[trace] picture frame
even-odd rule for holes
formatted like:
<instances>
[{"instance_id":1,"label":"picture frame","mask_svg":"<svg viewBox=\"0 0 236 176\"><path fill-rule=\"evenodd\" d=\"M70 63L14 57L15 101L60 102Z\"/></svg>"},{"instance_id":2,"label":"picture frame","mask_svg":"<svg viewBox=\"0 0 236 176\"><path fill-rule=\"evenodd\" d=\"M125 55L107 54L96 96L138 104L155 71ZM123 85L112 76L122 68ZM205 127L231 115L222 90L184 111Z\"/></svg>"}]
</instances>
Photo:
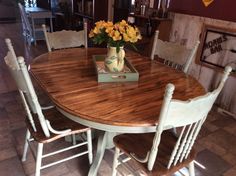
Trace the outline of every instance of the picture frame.
<instances>
[{"instance_id":1,"label":"picture frame","mask_svg":"<svg viewBox=\"0 0 236 176\"><path fill-rule=\"evenodd\" d=\"M218 70L224 70L224 68L228 65L232 67L234 75L236 75L236 29L235 31L223 28L220 28L216 26L206 25L204 25L202 30L201 39L200 51L197 58L198 60L197 64L198 63L213 69Z\"/></svg>"}]
</instances>

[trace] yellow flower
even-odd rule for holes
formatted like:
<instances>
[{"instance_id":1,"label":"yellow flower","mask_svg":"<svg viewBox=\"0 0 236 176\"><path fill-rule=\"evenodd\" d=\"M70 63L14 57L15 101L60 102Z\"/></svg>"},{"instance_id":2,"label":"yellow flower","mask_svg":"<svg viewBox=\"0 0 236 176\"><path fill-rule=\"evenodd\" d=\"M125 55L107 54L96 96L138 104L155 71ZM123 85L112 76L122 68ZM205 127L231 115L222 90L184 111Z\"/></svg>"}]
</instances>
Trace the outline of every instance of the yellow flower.
<instances>
[{"instance_id":1,"label":"yellow flower","mask_svg":"<svg viewBox=\"0 0 236 176\"><path fill-rule=\"evenodd\" d=\"M106 28L113 27L113 22L109 22L105 23L105 26Z\"/></svg>"},{"instance_id":2,"label":"yellow flower","mask_svg":"<svg viewBox=\"0 0 236 176\"><path fill-rule=\"evenodd\" d=\"M126 31L124 26L118 26L118 28L121 34L125 33Z\"/></svg>"},{"instance_id":3,"label":"yellow flower","mask_svg":"<svg viewBox=\"0 0 236 176\"><path fill-rule=\"evenodd\" d=\"M141 40L142 38L142 37L138 28L136 27L135 26L136 36L137 34L137 39Z\"/></svg>"},{"instance_id":4,"label":"yellow flower","mask_svg":"<svg viewBox=\"0 0 236 176\"><path fill-rule=\"evenodd\" d=\"M109 34L109 32L110 34L112 30L113 32L113 26L109 27L111 26L107 27L106 28L105 32Z\"/></svg>"},{"instance_id":5,"label":"yellow flower","mask_svg":"<svg viewBox=\"0 0 236 176\"><path fill-rule=\"evenodd\" d=\"M131 42L129 43L134 43L141 39L141 35L140 32L137 27L130 26L125 20L123 20L117 23L114 24L111 22L102 20L95 23L95 28L90 31L89 36L90 38L94 38L96 43L104 42L108 42L112 40L113 44L118 45L123 45L126 43Z\"/></svg>"},{"instance_id":6,"label":"yellow flower","mask_svg":"<svg viewBox=\"0 0 236 176\"><path fill-rule=\"evenodd\" d=\"M90 38L94 37L94 33L92 29L89 34L89 38Z\"/></svg>"},{"instance_id":7,"label":"yellow flower","mask_svg":"<svg viewBox=\"0 0 236 176\"><path fill-rule=\"evenodd\" d=\"M120 32L116 30L116 32L115 30L112 38L115 42L116 41L121 40L122 39L120 35Z\"/></svg>"},{"instance_id":8,"label":"yellow flower","mask_svg":"<svg viewBox=\"0 0 236 176\"><path fill-rule=\"evenodd\" d=\"M98 34L101 33L100 28L96 27L95 27L93 31L94 34Z\"/></svg>"},{"instance_id":9,"label":"yellow flower","mask_svg":"<svg viewBox=\"0 0 236 176\"><path fill-rule=\"evenodd\" d=\"M136 37L136 33L135 29L131 26L129 26L127 30L128 37L129 35L131 38Z\"/></svg>"},{"instance_id":10,"label":"yellow flower","mask_svg":"<svg viewBox=\"0 0 236 176\"><path fill-rule=\"evenodd\" d=\"M97 28L101 28L105 26L104 25L106 22L103 20L96 22L95 24Z\"/></svg>"},{"instance_id":11,"label":"yellow flower","mask_svg":"<svg viewBox=\"0 0 236 176\"><path fill-rule=\"evenodd\" d=\"M127 34L125 33L123 33L123 38L125 42L129 42L130 40Z\"/></svg>"},{"instance_id":12,"label":"yellow flower","mask_svg":"<svg viewBox=\"0 0 236 176\"><path fill-rule=\"evenodd\" d=\"M112 38L114 35L115 31L114 30L110 30L112 31L109 31L108 36Z\"/></svg>"}]
</instances>

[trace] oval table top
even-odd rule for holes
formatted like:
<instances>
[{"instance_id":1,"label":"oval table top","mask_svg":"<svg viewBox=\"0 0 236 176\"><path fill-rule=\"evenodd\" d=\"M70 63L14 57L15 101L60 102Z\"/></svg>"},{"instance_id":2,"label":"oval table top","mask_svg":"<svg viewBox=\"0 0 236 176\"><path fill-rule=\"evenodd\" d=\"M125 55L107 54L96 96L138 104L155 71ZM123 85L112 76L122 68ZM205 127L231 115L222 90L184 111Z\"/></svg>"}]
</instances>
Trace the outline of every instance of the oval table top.
<instances>
[{"instance_id":1,"label":"oval table top","mask_svg":"<svg viewBox=\"0 0 236 176\"><path fill-rule=\"evenodd\" d=\"M130 51L126 51L126 58L129 60L139 73L139 81L135 82L111 83L97 83L95 67L92 60L92 55L106 54L106 49L96 48L77 48L75 49L68 49L55 51L38 56L31 65L31 74L45 91L59 109L61 109L67 113L84 120L101 124L107 125L127 127L142 127L155 126L158 122L158 118L166 86L169 82L175 85L175 90L173 96L174 99L186 100L198 96L203 95L205 91L201 84L194 78L179 71L140 55L140 54Z\"/></svg>"}]
</instances>

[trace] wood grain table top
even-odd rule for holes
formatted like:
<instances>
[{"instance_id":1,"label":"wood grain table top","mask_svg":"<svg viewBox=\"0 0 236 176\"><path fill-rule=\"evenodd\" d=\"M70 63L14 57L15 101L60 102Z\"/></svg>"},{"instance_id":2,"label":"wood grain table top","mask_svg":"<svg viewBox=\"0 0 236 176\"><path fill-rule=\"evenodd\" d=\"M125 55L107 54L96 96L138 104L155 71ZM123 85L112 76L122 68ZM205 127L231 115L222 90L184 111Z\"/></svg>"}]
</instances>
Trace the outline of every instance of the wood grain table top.
<instances>
[{"instance_id":1,"label":"wood grain table top","mask_svg":"<svg viewBox=\"0 0 236 176\"><path fill-rule=\"evenodd\" d=\"M184 100L198 96L203 95L205 91L198 81L192 77L187 75L182 72L169 67L133 52L126 50L126 57L133 65L139 73L139 82L111 83L97 83L95 67L92 60L92 55L102 54L106 54L106 49L96 48L76 48L56 51L44 54L36 58L31 65L31 74L52 100L57 106L68 113L89 121L108 125L121 126L138 126L143 127L148 126L152 126L158 123L158 118L164 94L165 88L168 83L172 83L176 86L174 93L173 98L177 99Z\"/></svg>"}]
</instances>

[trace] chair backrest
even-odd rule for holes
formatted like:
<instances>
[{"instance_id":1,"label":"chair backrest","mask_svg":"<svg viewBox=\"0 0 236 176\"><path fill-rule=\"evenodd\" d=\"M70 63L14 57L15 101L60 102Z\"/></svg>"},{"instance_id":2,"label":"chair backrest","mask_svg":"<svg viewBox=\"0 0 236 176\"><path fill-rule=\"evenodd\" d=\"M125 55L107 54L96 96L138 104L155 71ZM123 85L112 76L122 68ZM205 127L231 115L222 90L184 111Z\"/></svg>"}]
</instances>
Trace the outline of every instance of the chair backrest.
<instances>
[{"instance_id":1,"label":"chair backrest","mask_svg":"<svg viewBox=\"0 0 236 176\"><path fill-rule=\"evenodd\" d=\"M18 5L21 17L22 24L23 28L23 32L28 32L31 37L32 35L32 29L28 18L26 13L25 9L21 3L18 3Z\"/></svg>"},{"instance_id":2,"label":"chair backrest","mask_svg":"<svg viewBox=\"0 0 236 176\"><path fill-rule=\"evenodd\" d=\"M153 60L156 54L159 58L164 59L164 64L166 64L174 68L178 69L183 70L184 73L188 73L187 72L192 61L195 55L198 48L200 42L198 40L195 45L192 49L189 49L184 46L171 42L163 41L159 39L158 40L159 31L156 31L155 33L154 40L151 53L151 59Z\"/></svg>"},{"instance_id":3,"label":"chair backrest","mask_svg":"<svg viewBox=\"0 0 236 176\"><path fill-rule=\"evenodd\" d=\"M84 45L85 48L87 48L87 24L85 21L84 25L84 29L80 31L62 30L63 31L51 32L47 32L46 27L45 25L42 25L46 42L49 53L50 52L54 49L62 49L67 48L78 47L82 45Z\"/></svg>"},{"instance_id":4,"label":"chair backrest","mask_svg":"<svg viewBox=\"0 0 236 176\"><path fill-rule=\"evenodd\" d=\"M162 132L165 130L178 127L183 127L178 137L178 139L173 150L167 167L168 169L173 166L187 158L191 150L197 136L200 130L202 125L206 118L208 113L211 109L217 97L222 89L227 78L232 69L231 67L227 66L225 69L224 74L220 82L218 87L213 91L201 96L191 99L187 101L183 101L172 99L172 95L175 87L172 83L167 85L161 110L159 118L159 121L154 139L152 148L150 152L148 163L148 169L152 170L157 154Z\"/></svg>"},{"instance_id":5,"label":"chair backrest","mask_svg":"<svg viewBox=\"0 0 236 176\"><path fill-rule=\"evenodd\" d=\"M4 59L6 64L7 65L10 72L16 83L22 99L23 104L27 114L27 116L34 131L37 131L34 120L32 116L31 111L35 111L38 117L40 124L45 135L45 136L49 137L50 135L49 130L47 126L45 117L44 116L36 94L30 77L26 66L23 57L16 57L13 47L11 43L10 39L6 39L6 43L8 47L9 50L7 55Z\"/></svg>"}]
</instances>

